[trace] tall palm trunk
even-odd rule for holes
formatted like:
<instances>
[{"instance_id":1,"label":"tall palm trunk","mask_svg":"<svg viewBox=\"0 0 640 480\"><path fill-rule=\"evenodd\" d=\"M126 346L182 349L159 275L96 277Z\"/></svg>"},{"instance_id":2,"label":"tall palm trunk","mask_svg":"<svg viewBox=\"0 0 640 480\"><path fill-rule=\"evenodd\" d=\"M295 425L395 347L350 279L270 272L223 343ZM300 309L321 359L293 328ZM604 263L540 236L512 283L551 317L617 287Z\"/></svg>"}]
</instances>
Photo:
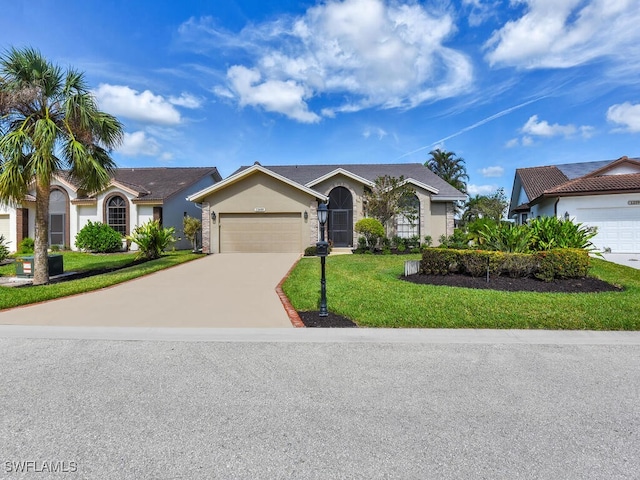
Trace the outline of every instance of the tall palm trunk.
<instances>
[{"instance_id":1,"label":"tall palm trunk","mask_svg":"<svg viewBox=\"0 0 640 480\"><path fill-rule=\"evenodd\" d=\"M48 241L49 219L49 207L50 181L36 177L36 204L35 227L34 256L34 274L33 285L40 285L49 283L48 256Z\"/></svg>"}]
</instances>

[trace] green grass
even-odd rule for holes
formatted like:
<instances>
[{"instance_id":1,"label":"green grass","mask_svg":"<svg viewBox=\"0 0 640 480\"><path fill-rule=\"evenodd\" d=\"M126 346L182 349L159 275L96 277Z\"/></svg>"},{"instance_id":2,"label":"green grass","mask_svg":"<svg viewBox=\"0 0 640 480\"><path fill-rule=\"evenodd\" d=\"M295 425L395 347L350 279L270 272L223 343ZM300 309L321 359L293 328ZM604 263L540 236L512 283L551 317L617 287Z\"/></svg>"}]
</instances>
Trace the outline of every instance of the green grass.
<instances>
[{"instance_id":1,"label":"green grass","mask_svg":"<svg viewBox=\"0 0 640 480\"><path fill-rule=\"evenodd\" d=\"M591 275L625 288L623 292L567 294L554 293L506 292L414 284L397 278L403 273L404 260L419 259L419 255L396 256L344 255L327 257L327 293L329 310L349 318L364 327L457 328L612 330L640 330L640 270L614 264L597 259L592 260ZM302 258L282 287L297 311L318 310L320 266L319 258Z\"/></svg>"},{"instance_id":2,"label":"green grass","mask_svg":"<svg viewBox=\"0 0 640 480\"><path fill-rule=\"evenodd\" d=\"M141 264L127 267L134 262L135 256L129 253L121 254L98 255L75 252L64 252L64 271L84 271L117 267L126 267L117 271L85 278L47 285L22 288L0 287L0 310L86 292L99 289L120 283L164 269L202 257L189 251L177 251L164 254L161 258ZM6 265L0 268L0 276L15 276L15 265Z\"/></svg>"}]
</instances>

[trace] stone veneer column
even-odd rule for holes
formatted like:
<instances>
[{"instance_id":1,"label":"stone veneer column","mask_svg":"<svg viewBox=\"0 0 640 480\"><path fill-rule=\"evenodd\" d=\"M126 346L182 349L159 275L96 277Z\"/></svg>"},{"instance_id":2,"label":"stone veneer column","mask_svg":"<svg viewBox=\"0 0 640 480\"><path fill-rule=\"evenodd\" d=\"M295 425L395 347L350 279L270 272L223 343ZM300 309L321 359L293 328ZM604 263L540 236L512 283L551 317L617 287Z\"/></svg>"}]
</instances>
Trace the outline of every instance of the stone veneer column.
<instances>
[{"instance_id":1,"label":"stone veneer column","mask_svg":"<svg viewBox=\"0 0 640 480\"><path fill-rule=\"evenodd\" d=\"M310 234L309 241L310 239L309 245L315 245L319 238L319 230L317 210L317 205L318 205L317 201L312 201L309 207L309 218L310 226L309 230Z\"/></svg>"},{"instance_id":2,"label":"stone veneer column","mask_svg":"<svg viewBox=\"0 0 640 480\"><path fill-rule=\"evenodd\" d=\"M211 221L210 214L210 204L207 202L202 202L202 217L201 221L202 225L202 251L207 254L211 253L211 230L210 225Z\"/></svg>"},{"instance_id":3,"label":"stone veneer column","mask_svg":"<svg viewBox=\"0 0 640 480\"><path fill-rule=\"evenodd\" d=\"M446 203L446 222L447 236L453 235L455 226L454 217L455 208L454 203Z\"/></svg>"}]
</instances>

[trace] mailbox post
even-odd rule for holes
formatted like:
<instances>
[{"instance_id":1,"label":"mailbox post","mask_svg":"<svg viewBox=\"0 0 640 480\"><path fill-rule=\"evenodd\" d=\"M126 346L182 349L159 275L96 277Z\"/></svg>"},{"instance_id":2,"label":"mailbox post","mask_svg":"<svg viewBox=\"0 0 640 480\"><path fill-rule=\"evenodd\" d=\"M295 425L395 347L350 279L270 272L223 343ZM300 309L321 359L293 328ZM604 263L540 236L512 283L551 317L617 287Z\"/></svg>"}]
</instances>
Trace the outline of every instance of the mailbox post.
<instances>
[{"instance_id":1,"label":"mailbox post","mask_svg":"<svg viewBox=\"0 0 640 480\"><path fill-rule=\"evenodd\" d=\"M321 295L319 316L324 317L328 316L326 292L325 262L328 251L329 244L325 240L325 225L327 221L328 213L327 205L324 202L318 205L318 219L320 227L320 241L316 243L316 255L320 257L321 263Z\"/></svg>"}]
</instances>

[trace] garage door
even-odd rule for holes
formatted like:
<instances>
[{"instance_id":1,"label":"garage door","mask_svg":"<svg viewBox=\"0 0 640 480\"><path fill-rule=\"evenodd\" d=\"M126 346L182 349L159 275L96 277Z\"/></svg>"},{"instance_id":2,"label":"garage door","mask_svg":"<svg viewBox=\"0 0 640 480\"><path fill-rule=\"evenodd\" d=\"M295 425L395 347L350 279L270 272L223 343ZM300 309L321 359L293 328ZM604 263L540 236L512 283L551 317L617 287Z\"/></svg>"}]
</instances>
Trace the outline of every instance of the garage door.
<instances>
[{"instance_id":1,"label":"garage door","mask_svg":"<svg viewBox=\"0 0 640 480\"><path fill-rule=\"evenodd\" d=\"M221 213L219 217L220 239L220 253L239 253L252 252L256 253L271 252L301 252L301 213L276 213L234 214Z\"/></svg>"},{"instance_id":2,"label":"garage door","mask_svg":"<svg viewBox=\"0 0 640 480\"><path fill-rule=\"evenodd\" d=\"M627 208L604 208L598 209L580 210L578 214L578 222L582 223L589 226L594 226L598 228L598 234L591 240L599 250L610 248L612 253L640 253L640 207L629 207Z\"/></svg>"},{"instance_id":3,"label":"garage door","mask_svg":"<svg viewBox=\"0 0 640 480\"><path fill-rule=\"evenodd\" d=\"M9 214L0 214L0 236L4 236L5 241L4 243L6 246L9 241L10 235L10 223Z\"/></svg>"}]
</instances>

